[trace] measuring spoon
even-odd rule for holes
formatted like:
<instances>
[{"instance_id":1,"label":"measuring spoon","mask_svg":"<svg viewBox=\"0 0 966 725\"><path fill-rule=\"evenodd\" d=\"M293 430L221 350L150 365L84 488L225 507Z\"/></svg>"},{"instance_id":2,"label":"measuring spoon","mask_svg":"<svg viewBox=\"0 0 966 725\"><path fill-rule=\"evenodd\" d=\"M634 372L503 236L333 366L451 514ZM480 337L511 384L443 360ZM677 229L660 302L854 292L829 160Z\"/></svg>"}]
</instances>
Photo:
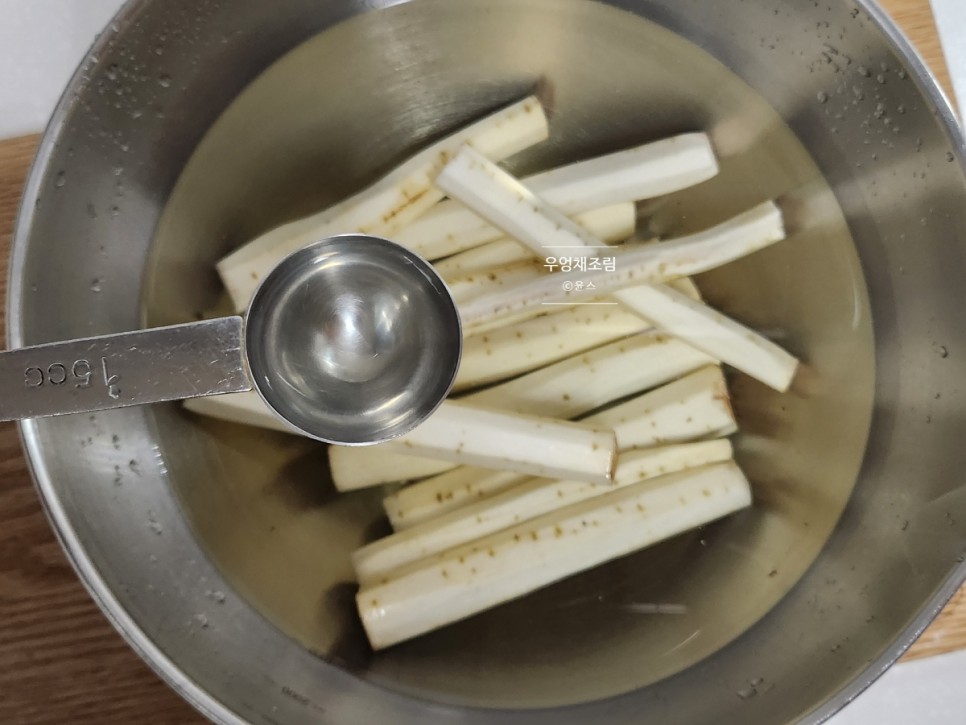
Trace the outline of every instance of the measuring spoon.
<instances>
[{"instance_id":1,"label":"measuring spoon","mask_svg":"<svg viewBox=\"0 0 966 725\"><path fill-rule=\"evenodd\" d=\"M88 412L182 399L255 390L274 413L300 433L325 442L353 445L381 442L408 433L434 411L450 391L459 365L462 341L459 315L448 289L427 261L394 242L364 235L343 235L319 241L288 256L260 284L245 315L36 346L0 353L0 421Z\"/></svg>"}]
</instances>

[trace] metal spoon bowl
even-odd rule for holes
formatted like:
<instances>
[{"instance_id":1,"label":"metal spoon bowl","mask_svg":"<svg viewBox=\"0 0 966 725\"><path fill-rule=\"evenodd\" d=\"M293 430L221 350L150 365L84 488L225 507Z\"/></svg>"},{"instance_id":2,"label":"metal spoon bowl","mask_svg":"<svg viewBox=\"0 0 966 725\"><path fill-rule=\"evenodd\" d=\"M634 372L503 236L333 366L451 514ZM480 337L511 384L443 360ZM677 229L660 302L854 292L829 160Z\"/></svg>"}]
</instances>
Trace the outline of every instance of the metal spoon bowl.
<instances>
[{"instance_id":1,"label":"metal spoon bowl","mask_svg":"<svg viewBox=\"0 0 966 725\"><path fill-rule=\"evenodd\" d=\"M446 286L427 263L403 247L377 238L355 235L329 239L294 253L273 270L256 292L248 312L245 345L254 387L271 409L306 435L330 442L361 444L393 438L408 432L434 411L451 389L460 362L461 340L459 315Z\"/></svg>"},{"instance_id":2,"label":"metal spoon bowl","mask_svg":"<svg viewBox=\"0 0 966 725\"><path fill-rule=\"evenodd\" d=\"M245 320L238 316L162 328L48 344L0 353L0 420L14 420L93 411L255 389L274 414L305 435L326 442L353 445L377 443L408 433L435 410L452 387L460 363L462 338L458 311L448 289L426 260L388 240L362 235L343 235L319 241L290 255L266 276L253 298Z\"/></svg>"}]
</instances>

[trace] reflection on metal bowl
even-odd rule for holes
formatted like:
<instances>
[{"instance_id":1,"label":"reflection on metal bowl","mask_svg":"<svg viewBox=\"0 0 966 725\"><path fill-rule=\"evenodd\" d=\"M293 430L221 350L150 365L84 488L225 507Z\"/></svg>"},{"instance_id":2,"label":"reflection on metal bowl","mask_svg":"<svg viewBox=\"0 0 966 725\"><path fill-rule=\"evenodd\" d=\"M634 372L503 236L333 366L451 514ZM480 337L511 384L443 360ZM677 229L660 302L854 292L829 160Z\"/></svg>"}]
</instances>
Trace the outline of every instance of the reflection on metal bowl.
<instances>
[{"instance_id":1,"label":"reflection on metal bowl","mask_svg":"<svg viewBox=\"0 0 966 725\"><path fill-rule=\"evenodd\" d=\"M425 142L535 88L552 113L552 140L512 159L511 169L524 173L685 131L708 130L723 157L718 179L664 200L651 211L653 231L672 235L707 226L768 197L782 197L791 239L700 281L711 302L776 338L807 363L791 394L782 398L737 375L732 383L741 424L737 455L756 487L754 509L376 656L369 651L353 608L349 551L384 530L377 492L337 496L325 479L325 451L310 441L194 418L173 405L24 424L28 452L57 529L94 594L140 652L193 703L221 722L433 723L730 723L818 721L852 697L898 655L961 580L965 531L966 497L952 473L963 468L964 392L955 362L966 350L960 320L966 205L960 139L930 79L874 8L848 1L819 7L806 2L673 0L414 0L410 2L136 0L126 7L72 84L35 166L16 242L11 299L11 343L21 345L187 320L220 302L213 263L226 252L280 222L325 206L368 183Z\"/></svg>"}]
</instances>

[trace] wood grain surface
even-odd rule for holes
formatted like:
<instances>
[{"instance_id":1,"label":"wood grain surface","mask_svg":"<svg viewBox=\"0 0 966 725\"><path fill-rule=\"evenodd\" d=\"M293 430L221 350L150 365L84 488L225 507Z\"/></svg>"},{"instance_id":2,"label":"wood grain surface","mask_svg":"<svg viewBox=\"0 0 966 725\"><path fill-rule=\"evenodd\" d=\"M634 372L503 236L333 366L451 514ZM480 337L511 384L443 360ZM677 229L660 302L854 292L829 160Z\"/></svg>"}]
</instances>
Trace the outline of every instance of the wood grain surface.
<instances>
[{"instance_id":1,"label":"wood grain surface","mask_svg":"<svg viewBox=\"0 0 966 725\"><path fill-rule=\"evenodd\" d=\"M161 682L121 639L95 606L71 569L43 514L23 458L16 428L11 424L0 424L0 724L44 725L49 724L104 725L145 722L155 725L203 723L203 719ZM17 204L37 140L35 136L0 143L0 301L5 299L9 243ZM950 86L927 0L880 0L914 42L947 90ZM964 587L906 656L907 660L966 648L966 591ZM0 334L5 322L0 316Z\"/></svg>"}]
</instances>

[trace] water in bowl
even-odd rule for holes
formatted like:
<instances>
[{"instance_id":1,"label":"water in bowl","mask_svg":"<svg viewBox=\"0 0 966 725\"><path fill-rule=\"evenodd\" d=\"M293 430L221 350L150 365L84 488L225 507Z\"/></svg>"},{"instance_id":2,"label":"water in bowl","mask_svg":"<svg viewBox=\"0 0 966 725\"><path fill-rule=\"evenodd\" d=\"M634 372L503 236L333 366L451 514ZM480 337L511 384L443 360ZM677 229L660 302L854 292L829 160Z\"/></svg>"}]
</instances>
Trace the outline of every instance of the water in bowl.
<instances>
[{"instance_id":1,"label":"water in bowl","mask_svg":"<svg viewBox=\"0 0 966 725\"><path fill-rule=\"evenodd\" d=\"M380 507L381 490L338 495L327 477L325 450L314 442L158 409L156 424L168 469L196 535L240 594L289 636L334 665L387 687L436 701L492 707L554 706L608 697L658 681L709 656L752 626L790 589L816 556L844 508L861 463L872 407L874 372L872 331L864 282L846 223L827 183L794 134L752 89L705 51L653 23L599 4L532 0L477 15L472 43L446 27L461 23L459 3L413 3L358 17L311 40L278 61L242 94L203 139L180 178L157 230L145 304L151 325L182 321L208 310L225 310L213 267L220 256L271 227L325 207L369 183L429 140L536 89L551 111L552 139L509 162L512 172L527 173L687 131L708 130L721 156L721 174L709 183L641 207L648 230L669 237L708 226L768 198L781 197L791 234L787 242L698 280L709 301L773 338L806 362L793 390L783 397L738 374L731 378L742 433L736 439L739 461L754 484L754 508L383 653L371 653L354 609L350 552L389 530ZM428 48L409 37L422 18L440 26L439 42Z\"/></svg>"}]
</instances>

